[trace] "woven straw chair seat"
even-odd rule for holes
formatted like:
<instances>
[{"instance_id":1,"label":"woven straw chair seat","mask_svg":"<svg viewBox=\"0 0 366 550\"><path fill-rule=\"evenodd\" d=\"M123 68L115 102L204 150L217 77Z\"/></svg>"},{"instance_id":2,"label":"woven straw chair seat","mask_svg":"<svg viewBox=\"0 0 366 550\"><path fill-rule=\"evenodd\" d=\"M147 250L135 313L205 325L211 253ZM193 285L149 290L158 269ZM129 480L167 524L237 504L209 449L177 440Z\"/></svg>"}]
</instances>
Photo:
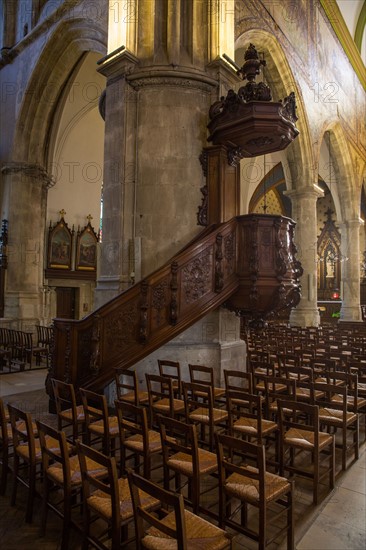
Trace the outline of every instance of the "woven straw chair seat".
<instances>
[{"instance_id":1,"label":"woven straw chair seat","mask_svg":"<svg viewBox=\"0 0 366 550\"><path fill-rule=\"evenodd\" d=\"M258 473L258 469L250 466L243 467L243 474L233 473L226 479L225 486L225 490L228 494L256 505L259 503L259 480L253 479L249 477L245 476L245 470ZM265 498L267 503L280 497L282 493L286 493L290 488L290 484L287 479L269 472L265 472Z\"/></svg>"},{"instance_id":2,"label":"woven straw chair seat","mask_svg":"<svg viewBox=\"0 0 366 550\"><path fill-rule=\"evenodd\" d=\"M362 397L357 397L356 404L358 408L361 408L366 406L366 399ZM331 399L332 402L341 403L343 402L343 396L341 395L334 395ZM350 395L348 396L347 397L347 403L352 406L353 406L354 402L354 397Z\"/></svg>"},{"instance_id":3,"label":"woven straw chair seat","mask_svg":"<svg viewBox=\"0 0 366 550\"><path fill-rule=\"evenodd\" d=\"M101 490L96 490L87 500L88 503L95 511L108 520L112 519L112 505L110 496ZM120 501L120 513L122 521L126 520L133 517L133 509L129 485L127 478L119 478L118 482ZM158 500L150 496L146 493L140 490L139 492L141 504L144 509L148 509L158 504Z\"/></svg>"},{"instance_id":4,"label":"woven straw chair seat","mask_svg":"<svg viewBox=\"0 0 366 550\"><path fill-rule=\"evenodd\" d=\"M158 412L167 413L170 411L170 402L169 398L163 398L154 403L153 406L154 410ZM175 412L184 411L185 408L184 401L177 399L173 399L173 408Z\"/></svg>"},{"instance_id":5,"label":"woven straw chair seat","mask_svg":"<svg viewBox=\"0 0 366 550\"><path fill-rule=\"evenodd\" d=\"M226 390L224 388L214 387L213 390L213 395L214 399L216 399L224 395ZM196 391L196 395L199 397L205 397L206 395L207 394L199 391Z\"/></svg>"},{"instance_id":6,"label":"woven straw chair seat","mask_svg":"<svg viewBox=\"0 0 366 550\"><path fill-rule=\"evenodd\" d=\"M167 462L167 465L171 468L189 477L193 477L193 465L192 456L186 453L182 452L178 452L170 457ZM216 471L218 467L217 462L217 458L216 454L206 450L198 448L199 475L208 474Z\"/></svg>"},{"instance_id":7,"label":"woven straw chair seat","mask_svg":"<svg viewBox=\"0 0 366 550\"><path fill-rule=\"evenodd\" d=\"M187 541L187 549L192 550L221 550L230 547L230 540L228 534L224 531L198 516L184 509L184 514L186 527ZM151 527L147 532L146 536L142 540L143 546L150 550L176 550L177 546L177 541L161 531L155 527ZM161 522L172 528L175 528L175 517L174 513L169 513Z\"/></svg>"},{"instance_id":8,"label":"woven straw chair seat","mask_svg":"<svg viewBox=\"0 0 366 550\"><path fill-rule=\"evenodd\" d=\"M325 422L330 423L336 426L342 426L343 422L343 412L342 410L327 408L319 408L319 422ZM357 413L347 412L346 415L346 422L351 423L355 421L357 417Z\"/></svg>"},{"instance_id":9,"label":"woven straw chair seat","mask_svg":"<svg viewBox=\"0 0 366 550\"><path fill-rule=\"evenodd\" d=\"M125 401L129 403L135 403L135 393L136 392L132 391L131 392L127 392L121 395L120 399L121 401ZM137 392L139 403L144 403L148 402L149 399L148 392L143 391L139 391Z\"/></svg>"},{"instance_id":10,"label":"woven straw chair seat","mask_svg":"<svg viewBox=\"0 0 366 550\"><path fill-rule=\"evenodd\" d=\"M71 484L73 487L81 485L81 476L79 459L77 455L73 455L69 460L71 477ZM105 468L101 468L97 463L86 457L87 468L89 473L94 477L102 479L106 476L108 472ZM63 471L61 463L55 463L47 469L47 474L59 485L63 485Z\"/></svg>"},{"instance_id":11,"label":"woven straw chair seat","mask_svg":"<svg viewBox=\"0 0 366 550\"><path fill-rule=\"evenodd\" d=\"M201 407L203 408L198 408L190 413L189 416L190 420L195 421L206 424L210 424L210 419L207 408ZM223 421L228 419L228 412L224 410L218 409L213 409L213 421L214 423Z\"/></svg>"},{"instance_id":12,"label":"woven straw chair seat","mask_svg":"<svg viewBox=\"0 0 366 550\"><path fill-rule=\"evenodd\" d=\"M108 418L109 424L109 431L111 435L116 435L116 437L119 433L119 431L118 420L116 416L111 416ZM104 432L104 424L103 420L99 420L95 422L94 422L89 425L89 430L94 433L99 434L105 433Z\"/></svg>"},{"instance_id":13,"label":"woven straw chair seat","mask_svg":"<svg viewBox=\"0 0 366 550\"><path fill-rule=\"evenodd\" d=\"M290 428L286 433L284 437L284 442L290 443L299 447L312 449L314 446L315 436L314 432L306 430L302 430L295 428ZM323 432L319 432L319 447L320 449L330 444L333 436L329 434Z\"/></svg>"},{"instance_id":14,"label":"woven straw chair seat","mask_svg":"<svg viewBox=\"0 0 366 550\"><path fill-rule=\"evenodd\" d=\"M46 443L48 448L54 453L59 454L60 450L58 441L52 437L46 435ZM15 451L22 457L29 460L29 449L28 444L17 445ZM42 458L41 447L40 440L36 437L34 441L35 443L35 454L36 462L41 462ZM71 451L72 447L69 443L67 448Z\"/></svg>"},{"instance_id":15,"label":"woven straw chair seat","mask_svg":"<svg viewBox=\"0 0 366 550\"><path fill-rule=\"evenodd\" d=\"M83 405L78 405L76 408L76 420L79 422L83 422L85 419L85 417ZM68 420L72 420L73 415L72 410L73 409L66 409L60 413L60 415L63 419Z\"/></svg>"},{"instance_id":16,"label":"woven straw chair seat","mask_svg":"<svg viewBox=\"0 0 366 550\"><path fill-rule=\"evenodd\" d=\"M140 434L136 434L125 439L124 438L123 444L129 449L134 451L138 451L142 452L144 447L143 436ZM160 433L153 430L148 430L148 440L149 448L150 452L156 452L160 451L162 447L161 444L161 440Z\"/></svg>"},{"instance_id":17,"label":"woven straw chair seat","mask_svg":"<svg viewBox=\"0 0 366 550\"><path fill-rule=\"evenodd\" d=\"M242 417L237 420L233 425L234 431L251 435L257 434L257 428L258 422L256 418L246 418ZM262 426L262 436L272 432L278 427L276 422L271 421L267 420L262 420L261 424Z\"/></svg>"}]
</instances>

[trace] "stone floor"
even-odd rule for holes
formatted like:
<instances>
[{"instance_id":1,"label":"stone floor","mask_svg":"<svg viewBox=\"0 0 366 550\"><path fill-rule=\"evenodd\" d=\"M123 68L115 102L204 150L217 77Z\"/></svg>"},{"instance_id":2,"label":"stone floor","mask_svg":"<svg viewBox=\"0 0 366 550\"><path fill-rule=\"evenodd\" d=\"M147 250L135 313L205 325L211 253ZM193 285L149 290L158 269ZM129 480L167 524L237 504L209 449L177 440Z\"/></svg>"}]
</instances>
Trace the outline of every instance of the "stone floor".
<instances>
[{"instance_id":1,"label":"stone floor","mask_svg":"<svg viewBox=\"0 0 366 550\"><path fill-rule=\"evenodd\" d=\"M364 422L362 417L360 434L362 442L359 461L355 462L343 473L338 470L335 490L328 494L325 486L321 494L322 499L318 506L312 505L312 488L309 482L296 478L295 485L295 537L297 550L360 550L365 548L366 534L366 452ZM43 538L39 536L40 514L40 499L36 500L33 524L26 524L24 520L25 512L26 488L19 487L16 506L10 507L11 481L5 496L0 497L0 546L5 550L57 550L60 546L60 538L61 520L49 511L46 534ZM7 402L12 402L30 411L34 417L39 418L46 422L54 423L54 415L48 414L47 398L43 390L46 370L34 370L11 374L0 375L0 396ZM236 537L233 544L233 550L252 549L258 547L253 542L243 537ZM76 550L81 548L81 537L77 531L72 530L68 550ZM269 546L270 550L284 550L287 542L280 540ZM135 543L128 545L129 550L135 549Z\"/></svg>"}]
</instances>

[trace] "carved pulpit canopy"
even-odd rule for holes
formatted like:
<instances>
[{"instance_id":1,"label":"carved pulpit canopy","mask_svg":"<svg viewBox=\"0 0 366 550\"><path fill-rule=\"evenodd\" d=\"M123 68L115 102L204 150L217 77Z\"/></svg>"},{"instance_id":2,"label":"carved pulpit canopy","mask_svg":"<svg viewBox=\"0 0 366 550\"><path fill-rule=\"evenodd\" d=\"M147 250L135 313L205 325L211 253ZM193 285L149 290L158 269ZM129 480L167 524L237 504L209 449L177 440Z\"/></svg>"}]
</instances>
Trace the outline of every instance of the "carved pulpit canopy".
<instances>
[{"instance_id":1,"label":"carved pulpit canopy","mask_svg":"<svg viewBox=\"0 0 366 550\"><path fill-rule=\"evenodd\" d=\"M228 157L229 163L233 164L242 158L258 156L285 149L296 137L299 133L295 125L297 121L295 95L292 91L283 101L273 102L270 88L263 82L255 82L256 75L260 74L260 68L265 65L265 61L259 59L258 53L254 45L251 43L245 54L245 61L241 69L237 70L238 75L249 81L236 92L230 89L226 97L222 97L211 106L209 114L211 120L208 125L210 133L208 141L216 145L224 145L229 148Z\"/></svg>"}]
</instances>

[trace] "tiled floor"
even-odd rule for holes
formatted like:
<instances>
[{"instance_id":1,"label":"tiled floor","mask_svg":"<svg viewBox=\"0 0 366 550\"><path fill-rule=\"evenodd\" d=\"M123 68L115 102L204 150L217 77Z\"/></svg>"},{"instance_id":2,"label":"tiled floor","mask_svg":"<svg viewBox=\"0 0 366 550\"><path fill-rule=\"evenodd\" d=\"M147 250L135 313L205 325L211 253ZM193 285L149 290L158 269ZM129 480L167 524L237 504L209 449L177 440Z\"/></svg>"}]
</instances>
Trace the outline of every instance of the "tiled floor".
<instances>
[{"instance_id":1,"label":"tiled floor","mask_svg":"<svg viewBox=\"0 0 366 550\"><path fill-rule=\"evenodd\" d=\"M364 550L366 539L366 451L364 421L362 417L361 422L361 447L359 460L351 465L345 473L337 472L335 490L323 498L318 506L312 505L312 487L308 482L295 479L295 537L297 550ZM60 536L61 520L50 512L48 518L46 537L39 537L40 512L39 505L36 506L33 524L26 524L24 520L26 490L20 487L16 507L10 507L10 487L4 497L0 497L0 547L6 550L57 550L60 546ZM46 370L36 370L19 373L0 375L0 395L5 401L14 402L27 408L38 418L50 419L44 388ZM236 537L232 550L255 549L257 545L243 537ZM72 531L69 550L76 550L82 547L79 533ZM278 541L270 546L270 550L286 550L286 541ZM134 543L127 548L133 550ZM325 487L321 494L325 494Z\"/></svg>"}]
</instances>

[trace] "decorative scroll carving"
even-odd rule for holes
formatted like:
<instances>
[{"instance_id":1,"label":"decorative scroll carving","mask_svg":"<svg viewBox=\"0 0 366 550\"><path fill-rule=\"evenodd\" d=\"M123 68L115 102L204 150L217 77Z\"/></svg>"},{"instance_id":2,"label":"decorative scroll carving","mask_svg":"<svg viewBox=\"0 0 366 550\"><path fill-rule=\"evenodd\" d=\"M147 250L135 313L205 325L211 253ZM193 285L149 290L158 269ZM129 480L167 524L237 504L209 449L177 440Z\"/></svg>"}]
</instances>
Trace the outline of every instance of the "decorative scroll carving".
<instances>
[{"instance_id":1,"label":"decorative scroll carving","mask_svg":"<svg viewBox=\"0 0 366 550\"><path fill-rule=\"evenodd\" d=\"M148 314L148 284L145 279L141 284L141 294L140 317L140 323L139 338L141 343L144 344L147 342L147 336Z\"/></svg>"},{"instance_id":2,"label":"decorative scroll carving","mask_svg":"<svg viewBox=\"0 0 366 550\"><path fill-rule=\"evenodd\" d=\"M256 147L259 149L266 146L270 145L274 143L274 139L269 137L270 136L260 136L260 137L248 140L246 144L251 145Z\"/></svg>"},{"instance_id":3,"label":"decorative scroll carving","mask_svg":"<svg viewBox=\"0 0 366 550\"><path fill-rule=\"evenodd\" d=\"M224 276L222 266L223 254L222 250L222 246L223 236L219 233L216 237L215 265L215 292L221 292L223 288L224 284Z\"/></svg>"},{"instance_id":4,"label":"decorative scroll carving","mask_svg":"<svg viewBox=\"0 0 366 550\"><path fill-rule=\"evenodd\" d=\"M203 174L205 178L207 177L208 163L208 155L206 150L203 150L199 157L199 160L202 168Z\"/></svg>"},{"instance_id":5,"label":"decorative scroll carving","mask_svg":"<svg viewBox=\"0 0 366 550\"><path fill-rule=\"evenodd\" d=\"M123 346L134 340L134 335L136 327L138 316L136 304L132 305L128 305L116 314L108 318L105 322L105 328L106 342L107 346L112 352L117 351Z\"/></svg>"},{"instance_id":6,"label":"decorative scroll carving","mask_svg":"<svg viewBox=\"0 0 366 550\"><path fill-rule=\"evenodd\" d=\"M71 327L72 326L68 325L65 327L66 337L65 355L64 358L64 380L66 383L70 383L72 379L71 374L70 364L71 352L72 352L71 345Z\"/></svg>"},{"instance_id":7,"label":"decorative scroll carving","mask_svg":"<svg viewBox=\"0 0 366 550\"><path fill-rule=\"evenodd\" d=\"M182 269L182 289L184 290L185 302L188 304L192 303L199 299L211 289L211 284L212 256L210 252L201 254L201 256L196 258Z\"/></svg>"},{"instance_id":8,"label":"decorative scroll carving","mask_svg":"<svg viewBox=\"0 0 366 550\"><path fill-rule=\"evenodd\" d=\"M290 95L285 97L283 101L283 105L279 110L280 115L285 119L291 121L294 125L298 119L296 115L296 102L295 93L291 91Z\"/></svg>"},{"instance_id":9,"label":"decorative scroll carving","mask_svg":"<svg viewBox=\"0 0 366 550\"><path fill-rule=\"evenodd\" d=\"M287 231L283 229L280 221L275 221L274 224L276 230L275 235L275 241L276 267L277 279L281 282L283 278L291 267L291 262L289 256L289 252L287 245ZM284 235L281 234L284 233Z\"/></svg>"},{"instance_id":10,"label":"decorative scroll carving","mask_svg":"<svg viewBox=\"0 0 366 550\"><path fill-rule=\"evenodd\" d=\"M177 312L178 306L177 299L178 283L177 276L178 268L178 264L175 260L171 265L171 279L170 288L171 292L170 313L170 324L174 326L177 322Z\"/></svg>"},{"instance_id":11,"label":"decorative scroll carving","mask_svg":"<svg viewBox=\"0 0 366 550\"><path fill-rule=\"evenodd\" d=\"M90 370L93 375L98 375L100 368L100 336L101 332L100 327L100 316L96 314L93 320L93 325L91 341L91 347Z\"/></svg>"},{"instance_id":12,"label":"decorative scroll carving","mask_svg":"<svg viewBox=\"0 0 366 550\"><path fill-rule=\"evenodd\" d=\"M208 186L206 185L202 187L201 186L200 190L203 196L202 200L202 204L198 207L197 220L197 224L203 226L207 226L208 224Z\"/></svg>"},{"instance_id":13,"label":"decorative scroll carving","mask_svg":"<svg viewBox=\"0 0 366 550\"><path fill-rule=\"evenodd\" d=\"M228 150L227 154L228 160L228 164L234 167L236 166L245 155L245 153L241 147L236 147Z\"/></svg>"},{"instance_id":14,"label":"decorative scroll carving","mask_svg":"<svg viewBox=\"0 0 366 550\"><path fill-rule=\"evenodd\" d=\"M161 317L161 313L167 305L167 297L166 292L168 288L168 284L166 280L157 285L152 288L152 299L151 301L153 310L156 311L156 315L154 317L155 322L158 327L161 323L162 319Z\"/></svg>"},{"instance_id":15,"label":"decorative scroll carving","mask_svg":"<svg viewBox=\"0 0 366 550\"><path fill-rule=\"evenodd\" d=\"M235 237L234 233L231 233L225 237L224 242L224 255L226 266L226 270L228 275L233 273L235 268Z\"/></svg>"},{"instance_id":16,"label":"decorative scroll carving","mask_svg":"<svg viewBox=\"0 0 366 550\"><path fill-rule=\"evenodd\" d=\"M91 346L93 331L93 326L86 330L79 333L78 340L78 354L77 359L78 363L78 370L80 373L80 378L87 377L90 373L90 366L92 351L92 344Z\"/></svg>"}]
</instances>

